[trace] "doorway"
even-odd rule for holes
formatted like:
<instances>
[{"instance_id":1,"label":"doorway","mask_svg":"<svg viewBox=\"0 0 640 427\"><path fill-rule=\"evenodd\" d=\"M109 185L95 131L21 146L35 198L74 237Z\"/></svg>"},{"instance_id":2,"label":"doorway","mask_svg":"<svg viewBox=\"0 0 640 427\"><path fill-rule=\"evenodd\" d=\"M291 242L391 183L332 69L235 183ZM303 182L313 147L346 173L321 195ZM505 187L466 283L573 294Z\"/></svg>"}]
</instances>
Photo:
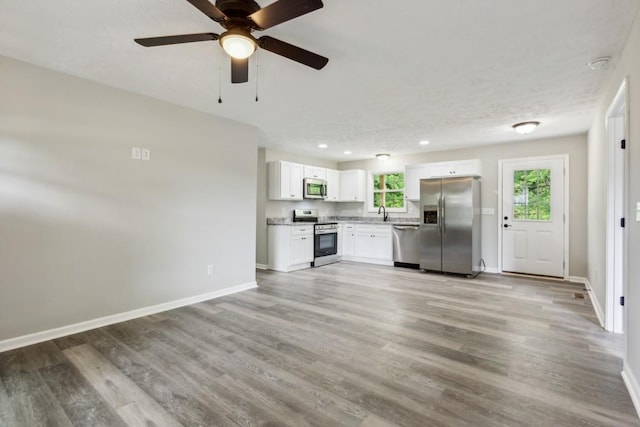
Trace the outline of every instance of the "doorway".
<instances>
[{"instance_id":1,"label":"doorway","mask_svg":"<svg viewBox=\"0 0 640 427\"><path fill-rule=\"evenodd\" d=\"M606 114L606 128L608 143L607 206L607 216L606 239L607 244L606 257L606 296L605 329L618 333L624 333L624 312L620 297L624 296L626 277L626 239L625 226L627 207L627 195L628 166L627 153L628 148L627 127L627 84L626 79L621 86Z\"/></svg>"},{"instance_id":2,"label":"doorway","mask_svg":"<svg viewBox=\"0 0 640 427\"><path fill-rule=\"evenodd\" d=\"M568 164L568 155L532 158L499 160L500 191L499 242L501 243L500 270L506 272L554 277L568 279L568 245L567 202L568 196L566 171Z\"/></svg>"}]
</instances>

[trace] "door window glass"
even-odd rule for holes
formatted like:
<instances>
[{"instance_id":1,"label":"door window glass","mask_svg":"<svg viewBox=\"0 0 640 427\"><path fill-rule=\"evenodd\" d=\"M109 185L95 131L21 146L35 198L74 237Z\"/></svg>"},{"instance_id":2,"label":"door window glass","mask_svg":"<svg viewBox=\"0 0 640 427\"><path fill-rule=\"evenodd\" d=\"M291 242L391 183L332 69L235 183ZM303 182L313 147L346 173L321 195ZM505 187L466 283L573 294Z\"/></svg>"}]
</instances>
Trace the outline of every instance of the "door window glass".
<instances>
[{"instance_id":1,"label":"door window glass","mask_svg":"<svg viewBox=\"0 0 640 427\"><path fill-rule=\"evenodd\" d=\"M551 209L550 205L551 197L551 169L536 169L534 170L515 170L513 180L513 216L514 220L527 221L551 221Z\"/></svg>"}]
</instances>

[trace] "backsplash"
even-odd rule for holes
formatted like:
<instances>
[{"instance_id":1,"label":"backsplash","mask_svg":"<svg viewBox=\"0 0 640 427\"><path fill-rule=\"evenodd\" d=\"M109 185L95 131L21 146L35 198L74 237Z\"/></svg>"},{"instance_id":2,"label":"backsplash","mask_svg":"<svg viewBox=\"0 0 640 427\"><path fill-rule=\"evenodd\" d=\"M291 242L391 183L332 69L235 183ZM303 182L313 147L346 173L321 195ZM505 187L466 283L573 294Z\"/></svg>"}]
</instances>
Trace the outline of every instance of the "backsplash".
<instances>
[{"instance_id":1,"label":"backsplash","mask_svg":"<svg viewBox=\"0 0 640 427\"><path fill-rule=\"evenodd\" d=\"M292 219L292 213L294 209L316 209L318 212L318 216L322 218L331 217L359 218L366 217L373 219L377 217L382 218L382 214L378 215L377 212L367 212L366 203L360 202L355 203L347 202L340 202L334 203L317 200L304 200L302 201L267 201L266 206L266 218L287 218ZM388 212L389 220L398 219L405 219L409 218L414 219L419 217L419 202L407 201L407 213L397 212Z\"/></svg>"},{"instance_id":2,"label":"backsplash","mask_svg":"<svg viewBox=\"0 0 640 427\"><path fill-rule=\"evenodd\" d=\"M382 217L382 214L378 215L377 212L368 212L368 210L365 203L335 203L336 206L335 211L335 215L341 217ZM419 202L407 201L407 212L404 213L400 212L389 212L388 215L390 219L397 218L419 218Z\"/></svg>"}]
</instances>

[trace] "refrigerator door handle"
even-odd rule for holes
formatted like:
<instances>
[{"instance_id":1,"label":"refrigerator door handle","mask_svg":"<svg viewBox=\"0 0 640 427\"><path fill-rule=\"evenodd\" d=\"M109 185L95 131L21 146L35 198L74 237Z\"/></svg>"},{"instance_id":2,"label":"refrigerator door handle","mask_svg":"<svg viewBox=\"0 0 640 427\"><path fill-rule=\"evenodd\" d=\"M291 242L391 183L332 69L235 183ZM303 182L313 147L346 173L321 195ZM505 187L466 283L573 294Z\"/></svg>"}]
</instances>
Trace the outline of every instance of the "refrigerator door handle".
<instances>
[{"instance_id":1,"label":"refrigerator door handle","mask_svg":"<svg viewBox=\"0 0 640 427\"><path fill-rule=\"evenodd\" d=\"M442 203L442 198L438 196L437 209L437 218L438 230L439 234L442 234L442 206L441 201Z\"/></svg>"},{"instance_id":2,"label":"refrigerator door handle","mask_svg":"<svg viewBox=\"0 0 640 427\"><path fill-rule=\"evenodd\" d=\"M445 234L446 232L446 221L445 208L445 204L446 200L444 196L442 196L441 201L441 208L442 216L441 214L442 229L442 233Z\"/></svg>"}]
</instances>

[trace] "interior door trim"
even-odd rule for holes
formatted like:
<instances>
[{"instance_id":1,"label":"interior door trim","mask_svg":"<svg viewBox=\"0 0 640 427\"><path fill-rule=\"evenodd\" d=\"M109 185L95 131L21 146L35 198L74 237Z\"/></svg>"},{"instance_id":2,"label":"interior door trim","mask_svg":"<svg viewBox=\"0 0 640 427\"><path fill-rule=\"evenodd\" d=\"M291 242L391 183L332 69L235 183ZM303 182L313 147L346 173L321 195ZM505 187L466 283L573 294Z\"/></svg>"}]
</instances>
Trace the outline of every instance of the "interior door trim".
<instances>
[{"instance_id":1,"label":"interior door trim","mask_svg":"<svg viewBox=\"0 0 640 427\"><path fill-rule=\"evenodd\" d=\"M569 190L570 174L569 154L558 155L540 156L519 158L501 159L498 160L498 174L497 178L498 184L498 211L497 219L498 241L498 253L497 251L498 272L503 273L502 259L503 261L502 249L503 229L502 225L503 211L503 171L504 163L509 162L562 159L564 166L564 225L563 230L564 234L563 239L563 255L564 259L563 272L563 280L569 281L570 262L569 255L570 240L569 242L570 216L569 208L570 204L570 194Z\"/></svg>"}]
</instances>

